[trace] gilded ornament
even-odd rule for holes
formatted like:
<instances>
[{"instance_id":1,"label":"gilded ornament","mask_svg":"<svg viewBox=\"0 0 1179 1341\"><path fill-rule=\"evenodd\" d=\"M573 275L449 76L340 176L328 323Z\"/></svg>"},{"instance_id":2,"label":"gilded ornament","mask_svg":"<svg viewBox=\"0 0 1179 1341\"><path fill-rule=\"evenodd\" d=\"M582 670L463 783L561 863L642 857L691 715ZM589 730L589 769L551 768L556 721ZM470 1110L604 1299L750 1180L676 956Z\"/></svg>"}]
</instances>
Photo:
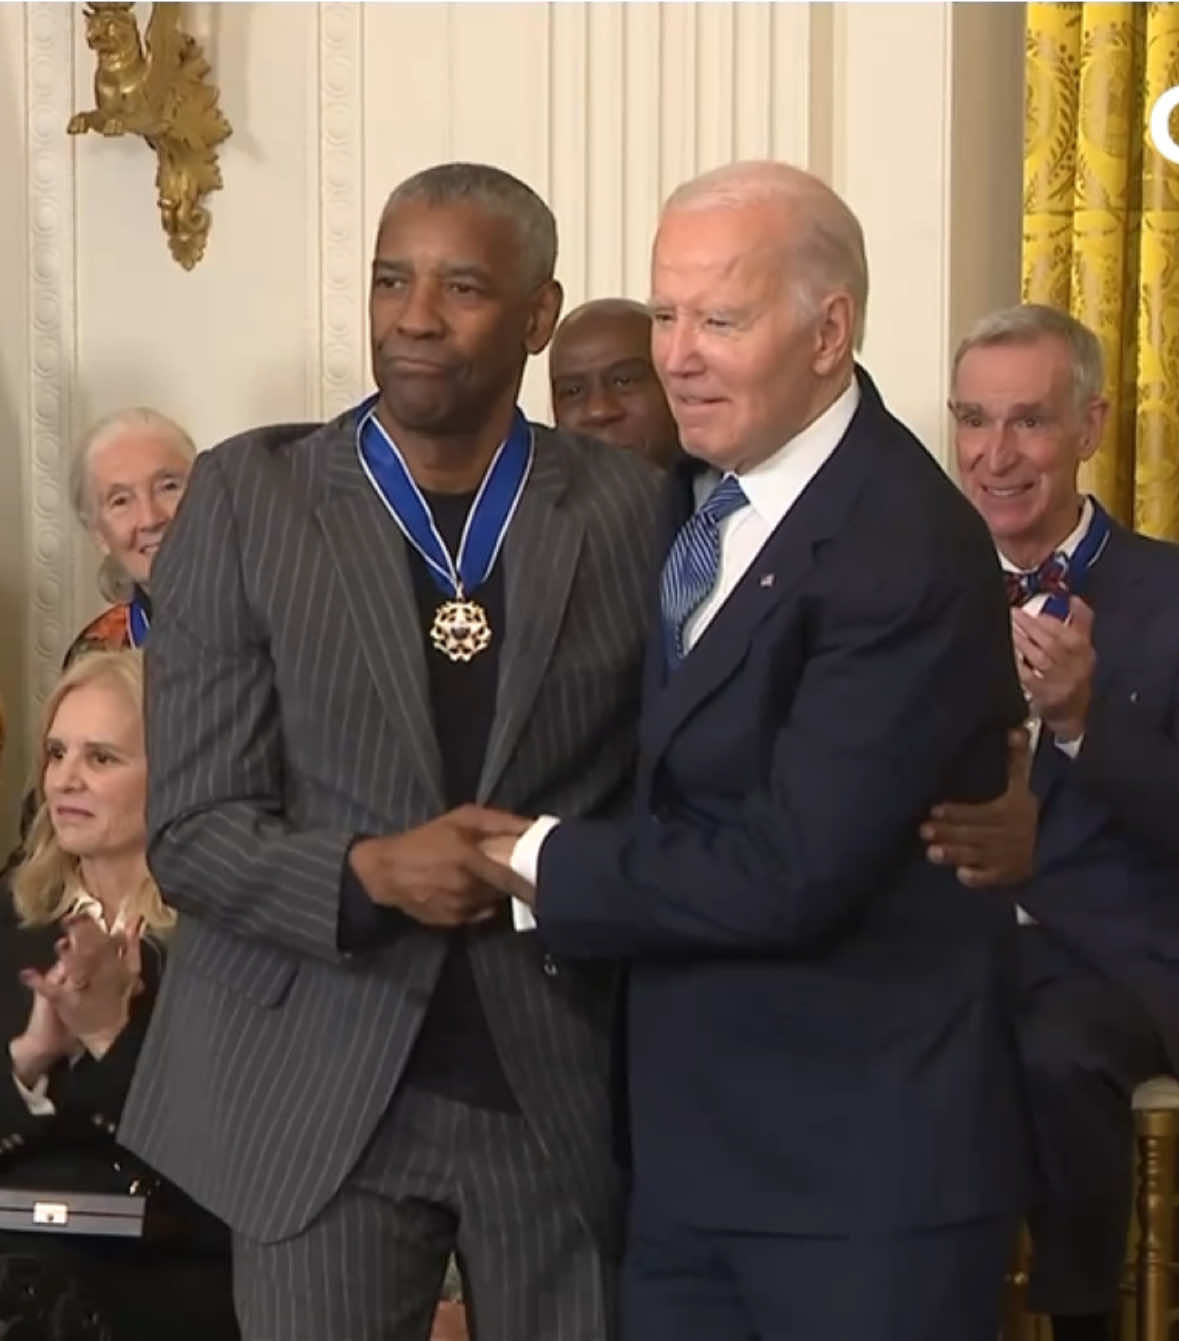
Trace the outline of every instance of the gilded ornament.
<instances>
[{"instance_id":1,"label":"gilded ornament","mask_svg":"<svg viewBox=\"0 0 1179 1341\"><path fill-rule=\"evenodd\" d=\"M161 220L173 258L190 270L204 254L211 216L201 202L205 195L223 185L215 147L229 136L232 128L217 106L218 90L205 80L210 68L197 41L179 28L179 3L154 3L142 42L131 2L122 0L113 3L95 2L85 8L86 40L96 53L95 110L74 114L67 128L71 135L93 130L107 137L141 135L158 158L156 183Z\"/></svg>"}]
</instances>

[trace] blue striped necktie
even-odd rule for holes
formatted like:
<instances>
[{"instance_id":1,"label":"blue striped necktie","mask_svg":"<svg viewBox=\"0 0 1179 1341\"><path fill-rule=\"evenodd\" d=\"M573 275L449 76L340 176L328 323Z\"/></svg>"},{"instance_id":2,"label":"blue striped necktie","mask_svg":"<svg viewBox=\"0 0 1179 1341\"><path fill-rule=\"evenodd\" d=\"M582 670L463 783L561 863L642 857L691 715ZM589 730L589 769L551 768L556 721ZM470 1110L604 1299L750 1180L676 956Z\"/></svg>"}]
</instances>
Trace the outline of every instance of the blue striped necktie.
<instances>
[{"instance_id":1,"label":"blue striped necktie","mask_svg":"<svg viewBox=\"0 0 1179 1341\"><path fill-rule=\"evenodd\" d=\"M660 598L668 668L675 668L686 654L683 641L685 624L714 588L720 566L720 527L725 518L749 503L736 476L726 475L714 488L705 501L681 528L675 537L663 566L660 585Z\"/></svg>"}]
</instances>

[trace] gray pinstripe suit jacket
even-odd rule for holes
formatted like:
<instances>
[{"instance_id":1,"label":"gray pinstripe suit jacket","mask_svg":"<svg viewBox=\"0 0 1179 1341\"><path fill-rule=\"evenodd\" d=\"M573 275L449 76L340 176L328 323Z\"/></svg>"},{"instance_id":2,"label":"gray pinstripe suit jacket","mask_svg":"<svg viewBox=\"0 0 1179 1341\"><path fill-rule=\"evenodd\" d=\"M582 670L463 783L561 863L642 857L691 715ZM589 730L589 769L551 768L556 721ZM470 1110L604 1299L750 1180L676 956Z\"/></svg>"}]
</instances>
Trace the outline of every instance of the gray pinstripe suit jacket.
<instances>
[{"instance_id":1,"label":"gray pinstripe suit jacket","mask_svg":"<svg viewBox=\"0 0 1179 1341\"><path fill-rule=\"evenodd\" d=\"M404 542L357 465L351 415L308 433L283 427L244 434L201 456L153 574L153 626L147 653L150 863L166 896L182 914L119 1139L243 1234L268 1241L298 1233L339 1188L391 1100L443 961L444 935L410 921L395 943L349 957L336 950L338 889L349 840L357 833L397 833L443 810L440 757L431 725L424 652ZM503 550L507 615L496 708L477 799L524 814L593 812L624 794L630 779L654 554L657 476L630 454L537 426L535 462ZM592 1229L608 1247L617 1247L619 1189L611 1155L608 1087L610 970L547 960L535 933L502 932L473 944L473 971L507 1076L525 1115Z\"/></svg>"}]
</instances>

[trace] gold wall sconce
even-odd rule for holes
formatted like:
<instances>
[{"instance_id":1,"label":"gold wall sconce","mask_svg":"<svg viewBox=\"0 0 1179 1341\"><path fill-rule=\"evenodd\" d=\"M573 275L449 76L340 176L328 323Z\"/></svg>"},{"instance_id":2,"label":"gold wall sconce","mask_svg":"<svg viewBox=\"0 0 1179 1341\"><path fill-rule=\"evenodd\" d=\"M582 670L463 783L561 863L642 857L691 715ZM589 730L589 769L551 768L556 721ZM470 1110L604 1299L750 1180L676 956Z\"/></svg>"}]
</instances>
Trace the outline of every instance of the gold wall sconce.
<instances>
[{"instance_id":1,"label":"gold wall sconce","mask_svg":"<svg viewBox=\"0 0 1179 1341\"><path fill-rule=\"evenodd\" d=\"M98 59L94 83L96 109L74 115L66 128L71 135L94 131L106 136L141 135L156 155L158 206L172 256L186 269L191 269L203 255L212 216L201 200L209 192L223 186L215 146L230 136L232 128L217 106L218 88L205 81L210 68L197 41L179 28L179 3L154 3L142 42L131 0L97 1L85 6L86 40Z\"/></svg>"}]
</instances>

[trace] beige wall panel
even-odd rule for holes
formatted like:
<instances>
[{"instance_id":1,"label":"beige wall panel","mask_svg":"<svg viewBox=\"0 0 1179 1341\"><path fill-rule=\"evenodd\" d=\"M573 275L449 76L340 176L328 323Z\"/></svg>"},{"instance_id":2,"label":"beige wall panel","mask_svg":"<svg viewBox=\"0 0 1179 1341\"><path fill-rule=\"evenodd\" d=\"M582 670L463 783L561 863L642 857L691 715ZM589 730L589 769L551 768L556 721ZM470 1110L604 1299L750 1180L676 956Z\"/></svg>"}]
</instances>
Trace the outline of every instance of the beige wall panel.
<instances>
[{"instance_id":1,"label":"beige wall panel","mask_svg":"<svg viewBox=\"0 0 1179 1341\"><path fill-rule=\"evenodd\" d=\"M832 182L859 214L866 235L872 288L864 359L892 408L945 464L951 442L946 411L949 354L964 325L987 309L1018 300L1021 99L1017 92L1021 78L1023 6L998 3L948 6L929 4L849 4L834 7L830 79L832 114Z\"/></svg>"},{"instance_id":2,"label":"beige wall panel","mask_svg":"<svg viewBox=\"0 0 1179 1341\"><path fill-rule=\"evenodd\" d=\"M21 481L25 531L25 664L27 693L38 701L52 683L74 619L76 555L80 548L70 516L65 485L76 395L77 298L76 291L78 268L73 154L63 130L72 110L72 7L38 4L27 6L25 28L25 92L26 96L25 185L26 245L22 253L27 283L26 367L27 420Z\"/></svg>"},{"instance_id":3,"label":"beige wall panel","mask_svg":"<svg viewBox=\"0 0 1179 1341\"><path fill-rule=\"evenodd\" d=\"M307 236L313 245L317 288L311 289L319 304L319 393L317 403L308 407L315 417L332 418L357 402L369 384L365 300L369 253L365 189L364 92L369 74L364 58L364 8L358 4L333 3L320 5L316 30L319 99L317 179L310 198L318 201L318 233L308 220ZM379 88L389 83L389 69L378 66L372 73Z\"/></svg>"},{"instance_id":4,"label":"beige wall panel","mask_svg":"<svg viewBox=\"0 0 1179 1341\"><path fill-rule=\"evenodd\" d=\"M944 370L947 343L948 221L948 115L950 94L950 20L947 6L914 4L852 4L835 8L836 41L842 48L842 77L835 85L836 97L843 100L845 133L837 144L833 182L858 214L865 231L871 282L865 361L892 408L940 458L945 453Z\"/></svg>"},{"instance_id":5,"label":"beige wall panel","mask_svg":"<svg viewBox=\"0 0 1179 1341\"><path fill-rule=\"evenodd\" d=\"M0 7L0 127L0 180L4 185L0 209L0 695L8 725L7 741L0 764L0 846L5 852L14 835L18 799L24 785L29 759L24 717L32 660L27 654L31 632L28 548L33 534L27 518L28 483L26 461L29 418L31 346L28 313L29 292L26 137L18 131L25 123L27 103L25 9L16 5Z\"/></svg>"}]
</instances>

